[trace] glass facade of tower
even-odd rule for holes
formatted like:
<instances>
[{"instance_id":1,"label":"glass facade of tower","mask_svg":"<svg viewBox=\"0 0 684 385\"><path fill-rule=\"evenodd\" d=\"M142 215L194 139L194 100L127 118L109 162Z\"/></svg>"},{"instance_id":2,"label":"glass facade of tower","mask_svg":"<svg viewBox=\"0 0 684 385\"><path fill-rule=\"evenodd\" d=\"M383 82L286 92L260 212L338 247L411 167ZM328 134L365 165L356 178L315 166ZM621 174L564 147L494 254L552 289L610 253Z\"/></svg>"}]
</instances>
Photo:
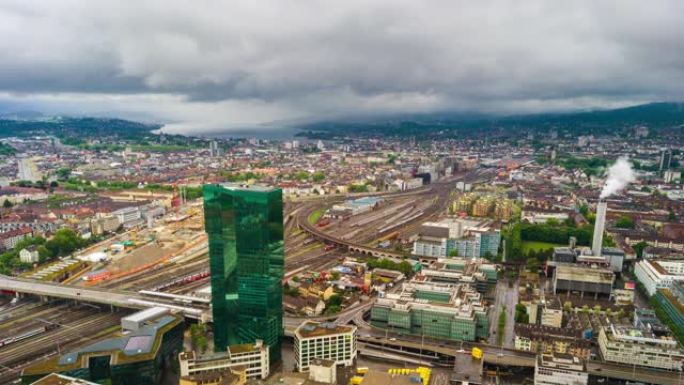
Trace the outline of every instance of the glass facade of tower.
<instances>
[{"instance_id":1,"label":"glass facade of tower","mask_svg":"<svg viewBox=\"0 0 684 385\"><path fill-rule=\"evenodd\" d=\"M204 186L205 229L208 234L211 276L215 350L224 351L229 345L253 342L259 338L268 345L271 362L280 361L283 330L282 321L282 287L284 255L282 190L276 188L244 187L228 184Z\"/></svg>"}]
</instances>

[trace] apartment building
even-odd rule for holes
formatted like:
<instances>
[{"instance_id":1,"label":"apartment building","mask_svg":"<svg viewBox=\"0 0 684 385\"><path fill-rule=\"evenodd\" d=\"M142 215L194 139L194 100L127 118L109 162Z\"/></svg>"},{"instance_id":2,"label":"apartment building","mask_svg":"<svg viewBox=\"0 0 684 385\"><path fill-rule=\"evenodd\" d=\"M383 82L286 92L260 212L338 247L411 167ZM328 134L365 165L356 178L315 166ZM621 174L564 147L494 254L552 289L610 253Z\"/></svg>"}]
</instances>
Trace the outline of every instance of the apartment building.
<instances>
[{"instance_id":1,"label":"apartment building","mask_svg":"<svg viewBox=\"0 0 684 385\"><path fill-rule=\"evenodd\" d=\"M635 328L630 325L619 325L611 324L600 329L598 341L601 354L605 361L670 370L683 370L684 350L678 346L677 342L672 336L667 328L655 326L648 328Z\"/></svg>"}]
</instances>

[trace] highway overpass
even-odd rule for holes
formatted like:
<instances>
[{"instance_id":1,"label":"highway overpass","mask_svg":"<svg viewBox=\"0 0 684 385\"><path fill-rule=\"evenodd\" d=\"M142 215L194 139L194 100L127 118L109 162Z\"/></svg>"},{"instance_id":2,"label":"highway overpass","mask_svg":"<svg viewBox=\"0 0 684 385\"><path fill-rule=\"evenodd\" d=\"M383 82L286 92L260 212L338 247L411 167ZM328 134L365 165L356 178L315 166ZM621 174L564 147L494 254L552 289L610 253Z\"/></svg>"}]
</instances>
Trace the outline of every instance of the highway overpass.
<instances>
[{"instance_id":1,"label":"highway overpass","mask_svg":"<svg viewBox=\"0 0 684 385\"><path fill-rule=\"evenodd\" d=\"M211 311L206 305L196 304L189 304L185 302L176 302L171 299L149 296L134 292L117 291L108 289L87 288L16 278L0 275L0 289L18 293L34 295L44 298L56 298L93 303L108 305L115 307L138 309L143 309L157 306L166 308L183 313L185 317L210 322L212 321Z\"/></svg>"}]
</instances>

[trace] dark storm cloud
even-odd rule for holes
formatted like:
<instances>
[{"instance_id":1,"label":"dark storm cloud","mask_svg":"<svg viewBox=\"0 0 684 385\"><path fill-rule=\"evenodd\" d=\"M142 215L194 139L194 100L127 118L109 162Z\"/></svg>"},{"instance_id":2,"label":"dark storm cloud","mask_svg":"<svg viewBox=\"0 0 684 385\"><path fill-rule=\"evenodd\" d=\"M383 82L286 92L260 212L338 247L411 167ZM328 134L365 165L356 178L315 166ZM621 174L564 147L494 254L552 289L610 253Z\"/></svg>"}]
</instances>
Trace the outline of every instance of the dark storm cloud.
<instances>
[{"instance_id":1,"label":"dark storm cloud","mask_svg":"<svg viewBox=\"0 0 684 385\"><path fill-rule=\"evenodd\" d=\"M199 3L171 0L123 2L119 1L45 1L10 0L0 3L0 89L5 100L17 99L68 110L137 112L188 123L188 129L203 126L216 128L281 119L326 117L335 115L459 109L508 112L600 107L656 100L682 100L684 75L684 29L679 25L684 12L683 1L595 1L552 2L543 0L511 1L312 1L206 1Z\"/></svg>"}]
</instances>

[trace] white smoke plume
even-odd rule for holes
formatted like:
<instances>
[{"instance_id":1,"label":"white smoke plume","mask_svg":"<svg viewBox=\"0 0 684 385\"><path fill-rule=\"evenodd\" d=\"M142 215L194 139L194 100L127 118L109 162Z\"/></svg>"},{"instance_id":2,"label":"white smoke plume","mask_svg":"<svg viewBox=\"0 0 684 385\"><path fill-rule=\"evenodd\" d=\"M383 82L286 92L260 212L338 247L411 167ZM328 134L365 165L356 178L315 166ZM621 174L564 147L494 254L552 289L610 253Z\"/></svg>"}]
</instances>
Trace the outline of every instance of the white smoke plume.
<instances>
[{"instance_id":1,"label":"white smoke plume","mask_svg":"<svg viewBox=\"0 0 684 385\"><path fill-rule=\"evenodd\" d=\"M600 195L600 199L606 198L625 188L631 182L635 181L636 177L630 162L626 156L624 157L620 157L608 170L608 177Z\"/></svg>"}]
</instances>

